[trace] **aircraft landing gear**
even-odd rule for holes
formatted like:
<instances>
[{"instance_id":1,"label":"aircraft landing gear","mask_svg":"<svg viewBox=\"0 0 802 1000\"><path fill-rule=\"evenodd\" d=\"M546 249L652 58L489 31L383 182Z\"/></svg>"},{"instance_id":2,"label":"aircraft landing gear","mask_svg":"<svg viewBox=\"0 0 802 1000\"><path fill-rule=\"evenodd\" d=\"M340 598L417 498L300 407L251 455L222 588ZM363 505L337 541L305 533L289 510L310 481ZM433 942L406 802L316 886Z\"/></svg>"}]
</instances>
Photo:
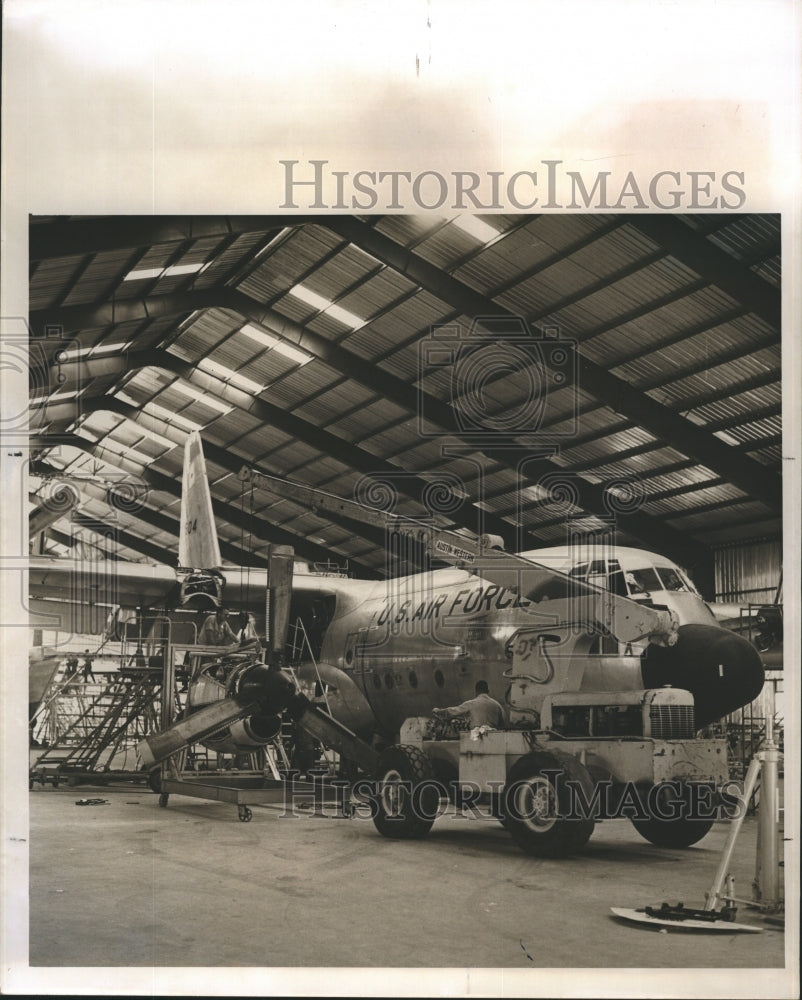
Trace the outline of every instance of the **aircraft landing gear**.
<instances>
[{"instance_id":1,"label":"aircraft landing gear","mask_svg":"<svg viewBox=\"0 0 802 1000\"><path fill-rule=\"evenodd\" d=\"M252 818L253 814L251 809L246 805L239 805L238 810L238 818L240 822L250 822Z\"/></svg>"},{"instance_id":2,"label":"aircraft landing gear","mask_svg":"<svg viewBox=\"0 0 802 1000\"><path fill-rule=\"evenodd\" d=\"M161 808L166 808L168 804L169 798L169 794L165 793L160 793L158 803Z\"/></svg>"}]
</instances>

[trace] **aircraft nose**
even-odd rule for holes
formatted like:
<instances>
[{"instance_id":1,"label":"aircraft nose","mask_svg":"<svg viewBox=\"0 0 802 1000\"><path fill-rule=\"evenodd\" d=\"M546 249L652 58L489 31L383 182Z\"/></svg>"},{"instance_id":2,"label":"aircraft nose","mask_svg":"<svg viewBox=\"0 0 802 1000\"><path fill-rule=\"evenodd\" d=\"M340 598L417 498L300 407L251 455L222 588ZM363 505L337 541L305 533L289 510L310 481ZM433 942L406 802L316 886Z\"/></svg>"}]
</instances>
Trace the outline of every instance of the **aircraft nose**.
<instances>
[{"instance_id":1,"label":"aircraft nose","mask_svg":"<svg viewBox=\"0 0 802 1000\"><path fill-rule=\"evenodd\" d=\"M684 625L679 628L677 643L672 647L648 646L643 658L642 673L645 688L656 687L668 684L691 691L694 697L697 729L703 727L753 700L761 691L765 678L763 666L758 652L745 638L721 627L706 625Z\"/></svg>"}]
</instances>

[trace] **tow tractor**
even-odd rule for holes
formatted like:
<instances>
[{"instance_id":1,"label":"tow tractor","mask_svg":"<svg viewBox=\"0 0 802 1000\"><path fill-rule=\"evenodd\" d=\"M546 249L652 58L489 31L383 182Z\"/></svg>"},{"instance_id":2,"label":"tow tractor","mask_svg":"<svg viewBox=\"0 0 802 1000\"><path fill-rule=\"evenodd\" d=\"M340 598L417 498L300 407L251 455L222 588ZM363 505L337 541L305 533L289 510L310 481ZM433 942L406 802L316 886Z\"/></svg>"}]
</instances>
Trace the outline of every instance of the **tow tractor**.
<instances>
[{"instance_id":1,"label":"tow tractor","mask_svg":"<svg viewBox=\"0 0 802 1000\"><path fill-rule=\"evenodd\" d=\"M689 692L666 688L623 692L567 692L546 696L541 705L541 726L537 729L486 730L485 726L450 739L441 722L423 717L408 718L401 729L400 743L382 752L377 766L374 825L385 836L399 838L418 837L428 833L441 809L444 794L460 809L488 806L524 851L535 856L560 857L582 850L600 819L629 818L643 838L660 847L683 848L696 843L710 830L718 804L718 790L728 777L725 740L694 738L693 699ZM524 710L532 707L532 689L520 681L512 687L511 703Z\"/></svg>"}]
</instances>

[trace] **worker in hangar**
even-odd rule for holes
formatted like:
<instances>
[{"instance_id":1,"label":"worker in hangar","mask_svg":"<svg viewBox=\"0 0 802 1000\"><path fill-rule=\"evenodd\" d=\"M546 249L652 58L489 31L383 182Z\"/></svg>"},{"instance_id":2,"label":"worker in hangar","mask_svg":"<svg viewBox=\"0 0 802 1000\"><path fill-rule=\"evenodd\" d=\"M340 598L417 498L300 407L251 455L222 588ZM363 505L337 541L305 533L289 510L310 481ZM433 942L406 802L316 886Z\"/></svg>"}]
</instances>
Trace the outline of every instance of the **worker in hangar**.
<instances>
[{"instance_id":1,"label":"worker in hangar","mask_svg":"<svg viewBox=\"0 0 802 1000\"><path fill-rule=\"evenodd\" d=\"M504 728L504 712L501 704L490 696L488 684L485 680L478 680L475 686L475 697L456 706L433 709L433 716L440 718L454 718L467 716L472 730L483 726L494 729Z\"/></svg>"},{"instance_id":2,"label":"worker in hangar","mask_svg":"<svg viewBox=\"0 0 802 1000\"><path fill-rule=\"evenodd\" d=\"M212 646L228 646L238 644L238 639L228 622L228 609L221 607L206 618L198 634L198 644Z\"/></svg>"}]
</instances>

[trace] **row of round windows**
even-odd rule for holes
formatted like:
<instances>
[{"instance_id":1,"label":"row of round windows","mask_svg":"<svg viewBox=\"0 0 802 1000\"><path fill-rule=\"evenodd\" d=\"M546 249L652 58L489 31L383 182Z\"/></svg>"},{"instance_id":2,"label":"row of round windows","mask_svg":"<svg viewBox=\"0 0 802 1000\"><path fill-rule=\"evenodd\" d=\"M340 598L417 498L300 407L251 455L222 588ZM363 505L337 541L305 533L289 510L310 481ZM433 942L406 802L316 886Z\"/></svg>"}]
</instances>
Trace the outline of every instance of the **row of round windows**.
<instances>
[{"instance_id":1,"label":"row of round windows","mask_svg":"<svg viewBox=\"0 0 802 1000\"><path fill-rule=\"evenodd\" d=\"M378 673L374 673L373 678L373 683L376 690L381 689L382 685L389 690L393 688L397 682L404 683L401 675L387 671L382 675ZM407 675L410 687L417 688L419 682L417 674L414 670L410 670ZM445 682L444 674L439 669L434 672L434 680L437 687L442 688Z\"/></svg>"}]
</instances>

